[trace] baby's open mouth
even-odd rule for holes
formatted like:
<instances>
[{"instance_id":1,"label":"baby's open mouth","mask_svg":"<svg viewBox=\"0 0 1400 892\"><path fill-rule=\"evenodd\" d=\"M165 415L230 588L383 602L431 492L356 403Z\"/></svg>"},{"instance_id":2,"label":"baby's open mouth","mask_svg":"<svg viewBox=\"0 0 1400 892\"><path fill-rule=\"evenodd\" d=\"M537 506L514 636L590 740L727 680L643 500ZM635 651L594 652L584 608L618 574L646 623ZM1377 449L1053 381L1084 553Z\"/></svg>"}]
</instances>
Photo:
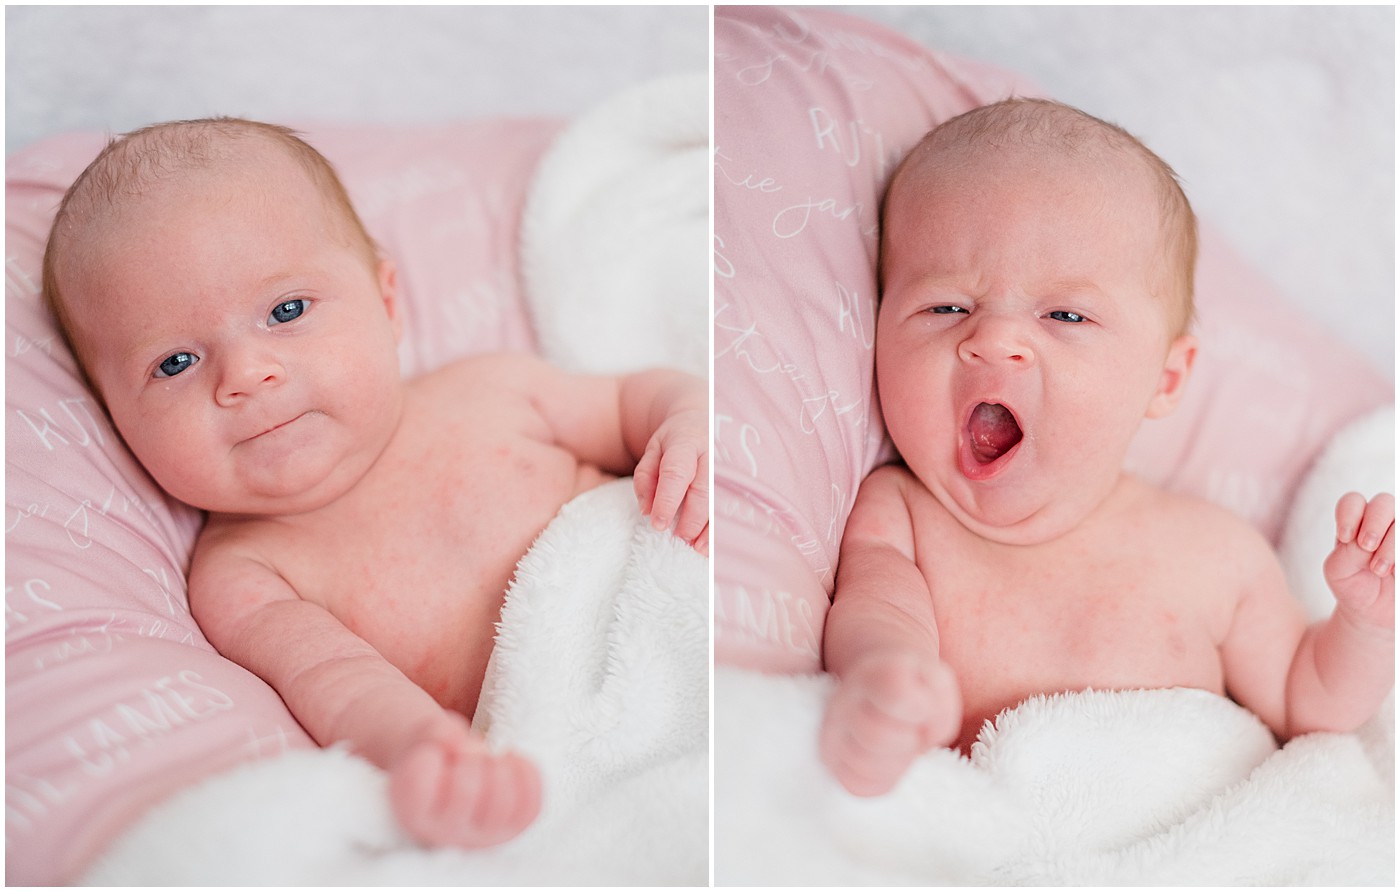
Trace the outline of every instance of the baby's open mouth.
<instances>
[{"instance_id":1,"label":"baby's open mouth","mask_svg":"<svg viewBox=\"0 0 1400 892\"><path fill-rule=\"evenodd\" d=\"M1004 405L982 402L975 407L968 422L968 432L973 456L979 464L990 464L1006 453L1022 440L1023 433L1013 414Z\"/></svg>"}]
</instances>

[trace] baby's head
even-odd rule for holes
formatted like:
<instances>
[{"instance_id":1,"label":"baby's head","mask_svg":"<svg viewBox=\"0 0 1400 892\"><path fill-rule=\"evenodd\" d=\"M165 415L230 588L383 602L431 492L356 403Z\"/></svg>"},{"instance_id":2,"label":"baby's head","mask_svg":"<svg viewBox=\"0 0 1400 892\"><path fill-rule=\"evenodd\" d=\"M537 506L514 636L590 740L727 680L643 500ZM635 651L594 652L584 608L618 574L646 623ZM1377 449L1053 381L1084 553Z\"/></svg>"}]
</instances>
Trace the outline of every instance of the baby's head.
<instances>
[{"instance_id":1,"label":"baby's head","mask_svg":"<svg viewBox=\"0 0 1400 892\"><path fill-rule=\"evenodd\" d=\"M134 454L166 491L194 506L222 512L274 513L309 509L344 491L393 433L401 406L394 268L379 256L331 166L318 152L285 128L234 118L158 124L112 141L74 183L60 204L44 257L44 293L84 375Z\"/></svg>"},{"instance_id":2,"label":"baby's head","mask_svg":"<svg viewBox=\"0 0 1400 892\"><path fill-rule=\"evenodd\" d=\"M1009 100L966 113L937 127L907 156L892 180L884 202L881 253L881 295L876 354L881 407L891 436L913 472L970 528L1002 542L1044 541L1072 528L1114 490L1129 443L1144 418L1164 416L1178 404L1195 355L1195 339L1189 335L1196 242L1194 215L1170 168L1125 131L1066 106L1042 100Z\"/></svg>"},{"instance_id":3,"label":"baby's head","mask_svg":"<svg viewBox=\"0 0 1400 892\"><path fill-rule=\"evenodd\" d=\"M197 174L216 175L221 169L242 163L256 163L261 152L280 153L299 163L323 200L337 234L361 253L371 268L378 262L378 253L330 162L292 130L276 125L230 117L156 124L111 140L66 191L55 216L43 261L43 295L77 359L81 373L88 376L80 344L75 341L75 306L66 299L60 271L68 273L80 265L100 262L97 252L108 245L91 241L102 229L120 225L123 215L138 212L141 199L163 188L198 188ZM80 306L84 295L75 294L74 299Z\"/></svg>"},{"instance_id":4,"label":"baby's head","mask_svg":"<svg viewBox=\"0 0 1400 892\"><path fill-rule=\"evenodd\" d=\"M1168 312L1168 328L1173 337L1189 332L1194 316L1194 278L1197 250L1197 226L1194 212L1171 167L1126 130L1062 103L1039 99L1010 99L977 108L946 121L929 132L903 159L890 182L882 210L885 223L890 223L892 204L919 200L943 178L954 177L979 162L1012 163L1019 161L1077 160L1092 166L1122 173L1131 187L1145 187L1155 196L1160 238L1154 245L1152 293L1162 301ZM888 257L881 251L882 282Z\"/></svg>"}]
</instances>

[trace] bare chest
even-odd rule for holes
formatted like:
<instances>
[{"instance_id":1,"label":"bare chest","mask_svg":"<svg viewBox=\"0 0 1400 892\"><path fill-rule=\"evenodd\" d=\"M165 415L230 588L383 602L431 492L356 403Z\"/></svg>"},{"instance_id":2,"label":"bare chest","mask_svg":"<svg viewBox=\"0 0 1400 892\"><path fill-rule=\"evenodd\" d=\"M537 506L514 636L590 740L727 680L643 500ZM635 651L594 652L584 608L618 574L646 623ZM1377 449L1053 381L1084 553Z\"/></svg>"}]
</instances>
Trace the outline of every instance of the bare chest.
<instances>
[{"instance_id":1,"label":"bare chest","mask_svg":"<svg viewBox=\"0 0 1400 892\"><path fill-rule=\"evenodd\" d=\"M283 521L266 536L271 561L302 598L320 604L444 705L472 715L492 646L500 607L516 563L566 500L602 479L594 469L582 467L572 454L532 435L529 416L467 396L449 409L429 403L409 404L401 432L355 490L322 511Z\"/></svg>"},{"instance_id":2,"label":"bare chest","mask_svg":"<svg viewBox=\"0 0 1400 892\"><path fill-rule=\"evenodd\" d=\"M949 559L932 562L924 571L933 595L942 658L954 669L962 686L965 714L963 746L970 745L982 723L1033 695L1092 689L1192 687L1223 693L1223 674L1218 648L1229 621L1229 599L1221 581L1168 542L1158 547L1149 539L1131 544L1106 542L1095 548L1071 542L1013 553L943 548Z\"/></svg>"}]
</instances>

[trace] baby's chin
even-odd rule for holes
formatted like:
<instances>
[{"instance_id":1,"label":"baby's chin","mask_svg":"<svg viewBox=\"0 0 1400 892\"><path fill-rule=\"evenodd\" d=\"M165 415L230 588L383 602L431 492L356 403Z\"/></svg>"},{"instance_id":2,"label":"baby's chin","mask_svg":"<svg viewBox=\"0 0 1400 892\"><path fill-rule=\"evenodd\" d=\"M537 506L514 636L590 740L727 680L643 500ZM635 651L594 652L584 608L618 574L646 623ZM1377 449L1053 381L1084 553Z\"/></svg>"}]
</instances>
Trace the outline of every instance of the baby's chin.
<instances>
[{"instance_id":1,"label":"baby's chin","mask_svg":"<svg viewBox=\"0 0 1400 892\"><path fill-rule=\"evenodd\" d=\"M329 473L312 476L291 472L278 477L264 476L254 481L236 480L217 488L203 487L182 489L168 486L170 494L190 506L214 515L253 517L293 516L318 510L331 504L353 488L359 476Z\"/></svg>"},{"instance_id":2,"label":"baby's chin","mask_svg":"<svg viewBox=\"0 0 1400 892\"><path fill-rule=\"evenodd\" d=\"M338 496L325 497L319 494L289 492L285 494L244 492L234 493L225 491L217 493L198 492L192 494L170 493L178 500L207 514L235 517L272 517L297 515L317 510L335 501Z\"/></svg>"}]
</instances>

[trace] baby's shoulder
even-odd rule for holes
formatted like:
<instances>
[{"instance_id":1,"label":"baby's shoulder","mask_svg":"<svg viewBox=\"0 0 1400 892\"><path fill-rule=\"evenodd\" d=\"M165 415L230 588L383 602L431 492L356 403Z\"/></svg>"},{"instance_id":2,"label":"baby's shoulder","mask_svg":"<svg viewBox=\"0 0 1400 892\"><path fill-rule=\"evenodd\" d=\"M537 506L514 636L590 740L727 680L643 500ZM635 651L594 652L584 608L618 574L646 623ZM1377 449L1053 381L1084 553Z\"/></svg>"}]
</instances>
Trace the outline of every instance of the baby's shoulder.
<instances>
[{"instance_id":1,"label":"baby's shoulder","mask_svg":"<svg viewBox=\"0 0 1400 892\"><path fill-rule=\"evenodd\" d=\"M862 480L843 538L843 544L867 540L893 545L912 559L920 552L919 543L947 542L969 534L946 509L920 479L903 465L896 463L877 467Z\"/></svg>"},{"instance_id":2,"label":"baby's shoulder","mask_svg":"<svg viewBox=\"0 0 1400 892\"><path fill-rule=\"evenodd\" d=\"M1272 546L1260 531L1246 519L1225 507L1198 496L1165 490L1145 483L1140 483L1144 493L1138 509L1146 524L1161 541L1173 544L1200 555L1215 554L1234 564L1241 564L1250 559L1274 560Z\"/></svg>"},{"instance_id":3,"label":"baby's shoulder","mask_svg":"<svg viewBox=\"0 0 1400 892\"><path fill-rule=\"evenodd\" d=\"M465 384L495 386L500 384L517 385L532 379L549 367L546 361L532 353L503 351L468 355L453 360L414 379L414 385L420 387L434 387L446 385L460 387Z\"/></svg>"},{"instance_id":4,"label":"baby's shoulder","mask_svg":"<svg viewBox=\"0 0 1400 892\"><path fill-rule=\"evenodd\" d=\"M919 483L909 472L899 465L883 465L872 470L860 483L844 533L844 539L848 542L871 537L882 540L887 539L898 532L898 539L909 539L912 524L909 505L910 487Z\"/></svg>"},{"instance_id":5,"label":"baby's shoulder","mask_svg":"<svg viewBox=\"0 0 1400 892\"><path fill-rule=\"evenodd\" d=\"M445 418L466 419L492 418L502 422L508 418L530 415L540 396L557 387L561 372L542 358L526 352L494 352L461 357L413 379L409 384L412 402L428 411L416 413L417 423L423 423L425 418L441 420Z\"/></svg>"},{"instance_id":6,"label":"baby's shoulder","mask_svg":"<svg viewBox=\"0 0 1400 892\"><path fill-rule=\"evenodd\" d=\"M864 490L868 487L877 490L895 489L903 491L911 482L918 483L917 479L904 465L897 463L891 463L878 466L868 473L861 483L861 489Z\"/></svg>"},{"instance_id":7,"label":"baby's shoulder","mask_svg":"<svg viewBox=\"0 0 1400 892\"><path fill-rule=\"evenodd\" d=\"M264 518L250 519L212 515L196 541L188 578L188 596L190 607L201 627L211 623L211 628L244 614L262 604L295 597L295 593L270 560L280 533ZM206 628L206 635L214 634Z\"/></svg>"},{"instance_id":8,"label":"baby's shoulder","mask_svg":"<svg viewBox=\"0 0 1400 892\"><path fill-rule=\"evenodd\" d=\"M196 541L191 564L191 580L202 577L223 576L249 564L266 564L265 556L279 535L266 518L232 516L211 514Z\"/></svg>"},{"instance_id":9,"label":"baby's shoulder","mask_svg":"<svg viewBox=\"0 0 1400 892\"><path fill-rule=\"evenodd\" d=\"M932 498L920 480L901 463L883 465L874 469L863 479L857 492L855 505L869 510L894 511L904 514L912 510L912 505L922 497Z\"/></svg>"}]
</instances>

